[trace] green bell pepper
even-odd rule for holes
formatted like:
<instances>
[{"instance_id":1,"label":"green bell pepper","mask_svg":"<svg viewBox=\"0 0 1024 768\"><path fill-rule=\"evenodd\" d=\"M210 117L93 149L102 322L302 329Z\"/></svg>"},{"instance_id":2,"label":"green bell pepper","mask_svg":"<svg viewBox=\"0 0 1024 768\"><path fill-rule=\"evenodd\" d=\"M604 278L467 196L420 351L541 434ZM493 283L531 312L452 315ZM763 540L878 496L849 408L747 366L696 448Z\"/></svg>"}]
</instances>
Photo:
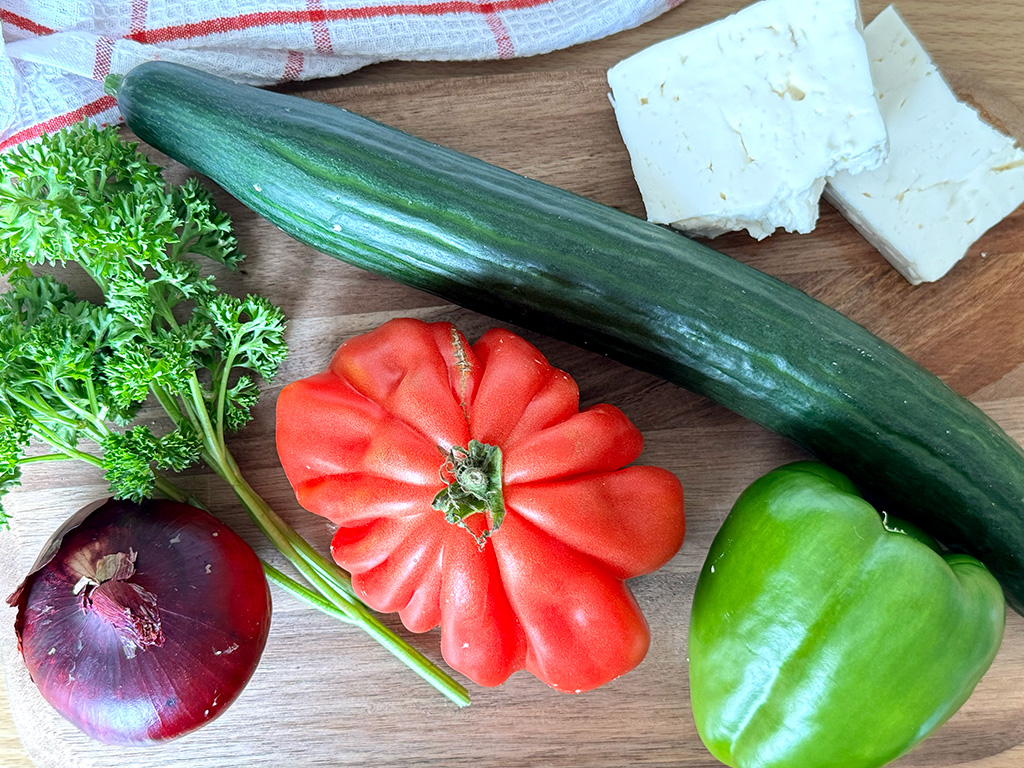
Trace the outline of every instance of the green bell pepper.
<instances>
[{"instance_id":1,"label":"green bell pepper","mask_svg":"<svg viewBox=\"0 0 1024 768\"><path fill-rule=\"evenodd\" d=\"M696 587L689 634L690 682L693 712L700 737L714 757L735 768L870 768L902 755L950 717L966 700L991 663L1002 641L1006 606L1000 586L980 562L963 554L944 554L924 532L879 515L844 475L814 461L786 465L759 479L742 493L712 544Z\"/></svg>"}]
</instances>

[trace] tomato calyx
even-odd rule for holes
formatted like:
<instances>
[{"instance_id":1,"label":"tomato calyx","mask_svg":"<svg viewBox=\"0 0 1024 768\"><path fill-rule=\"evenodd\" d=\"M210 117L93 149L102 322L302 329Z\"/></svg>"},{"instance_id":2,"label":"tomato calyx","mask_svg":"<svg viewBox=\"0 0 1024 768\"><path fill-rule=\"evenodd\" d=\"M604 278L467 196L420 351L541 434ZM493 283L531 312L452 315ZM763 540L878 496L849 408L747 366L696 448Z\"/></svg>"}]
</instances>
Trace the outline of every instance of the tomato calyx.
<instances>
[{"instance_id":1,"label":"tomato calyx","mask_svg":"<svg viewBox=\"0 0 1024 768\"><path fill-rule=\"evenodd\" d=\"M502 485L502 456L500 448L475 440L470 440L466 448L455 446L445 454L445 459L440 469L441 478L447 485L433 498L432 507L444 513L446 521L464 529L476 540L478 546L482 551L488 537L498 530L505 516L505 509ZM466 519L480 513L486 518L488 525L479 535L470 526Z\"/></svg>"}]
</instances>

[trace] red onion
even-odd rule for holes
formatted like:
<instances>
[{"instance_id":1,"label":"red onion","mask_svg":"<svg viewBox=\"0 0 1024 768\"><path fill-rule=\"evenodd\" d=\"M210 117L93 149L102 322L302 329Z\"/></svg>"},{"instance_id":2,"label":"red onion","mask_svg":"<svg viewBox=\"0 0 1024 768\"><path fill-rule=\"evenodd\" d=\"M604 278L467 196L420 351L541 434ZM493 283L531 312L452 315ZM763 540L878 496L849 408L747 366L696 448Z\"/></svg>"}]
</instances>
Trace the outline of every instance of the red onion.
<instances>
[{"instance_id":1,"label":"red onion","mask_svg":"<svg viewBox=\"0 0 1024 768\"><path fill-rule=\"evenodd\" d=\"M21 651L31 675L47 702L88 735L110 744L145 744L177 737L211 721L235 700L257 667L270 627L270 594L259 557L237 534L211 515L194 507L171 501L132 502L107 500L88 506L67 521L49 540L26 579L7 602L19 609L15 626Z\"/></svg>"}]
</instances>

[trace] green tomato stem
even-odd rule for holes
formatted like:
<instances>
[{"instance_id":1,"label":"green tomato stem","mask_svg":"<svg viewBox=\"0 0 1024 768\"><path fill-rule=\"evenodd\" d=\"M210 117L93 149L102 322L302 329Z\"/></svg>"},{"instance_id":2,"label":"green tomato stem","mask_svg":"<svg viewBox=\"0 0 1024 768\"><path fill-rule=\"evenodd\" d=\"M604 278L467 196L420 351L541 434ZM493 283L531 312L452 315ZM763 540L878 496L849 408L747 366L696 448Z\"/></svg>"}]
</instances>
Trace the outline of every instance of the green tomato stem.
<instances>
[{"instance_id":1,"label":"green tomato stem","mask_svg":"<svg viewBox=\"0 0 1024 768\"><path fill-rule=\"evenodd\" d=\"M443 512L447 522L464 529L475 539L478 547L482 550L488 537L499 529L506 513L503 494L502 467L502 454L500 448L471 439L466 448L453 446L441 468L441 477L446 483L445 487L437 493L432 503L434 509ZM486 517L487 527L479 534L475 533L467 522L468 518L478 514Z\"/></svg>"}]
</instances>

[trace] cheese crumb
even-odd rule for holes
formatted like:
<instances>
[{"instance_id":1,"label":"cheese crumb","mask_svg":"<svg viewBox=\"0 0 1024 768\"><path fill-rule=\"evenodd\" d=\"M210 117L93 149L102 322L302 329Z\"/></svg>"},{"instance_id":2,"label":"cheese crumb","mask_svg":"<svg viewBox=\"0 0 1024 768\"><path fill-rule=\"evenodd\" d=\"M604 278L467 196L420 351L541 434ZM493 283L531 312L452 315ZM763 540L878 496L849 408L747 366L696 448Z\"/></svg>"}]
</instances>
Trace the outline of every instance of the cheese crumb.
<instances>
[{"instance_id":1,"label":"cheese crumb","mask_svg":"<svg viewBox=\"0 0 1024 768\"><path fill-rule=\"evenodd\" d=\"M842 169L855 173L879 166L887 149L885 129L876 100L856 0L763 0L703 28L660 42L615 65L608 74L612 103L650 221L678 228L692 235L713 237L729 231L747 230L754 238L763 239L779 228L804 233L814 229L825 178Z\"/></svg>"},{"instance_id":2,"label":"cheese crumb","mask_svg":"<svg viewBox=\"0 0 1024 768\"><path fill-rule=\"evenodd\" d=\"M920 43L891 5L866 28L865 35L880 106L890 138L890 158L877 170L855 176L841 173L829 181L825 196L912 285L937 280L949 272L980 236L1024 203L1024 153L1011 140L985 123L974 109L958 100Z\"/></svg>"}]
</instances>

